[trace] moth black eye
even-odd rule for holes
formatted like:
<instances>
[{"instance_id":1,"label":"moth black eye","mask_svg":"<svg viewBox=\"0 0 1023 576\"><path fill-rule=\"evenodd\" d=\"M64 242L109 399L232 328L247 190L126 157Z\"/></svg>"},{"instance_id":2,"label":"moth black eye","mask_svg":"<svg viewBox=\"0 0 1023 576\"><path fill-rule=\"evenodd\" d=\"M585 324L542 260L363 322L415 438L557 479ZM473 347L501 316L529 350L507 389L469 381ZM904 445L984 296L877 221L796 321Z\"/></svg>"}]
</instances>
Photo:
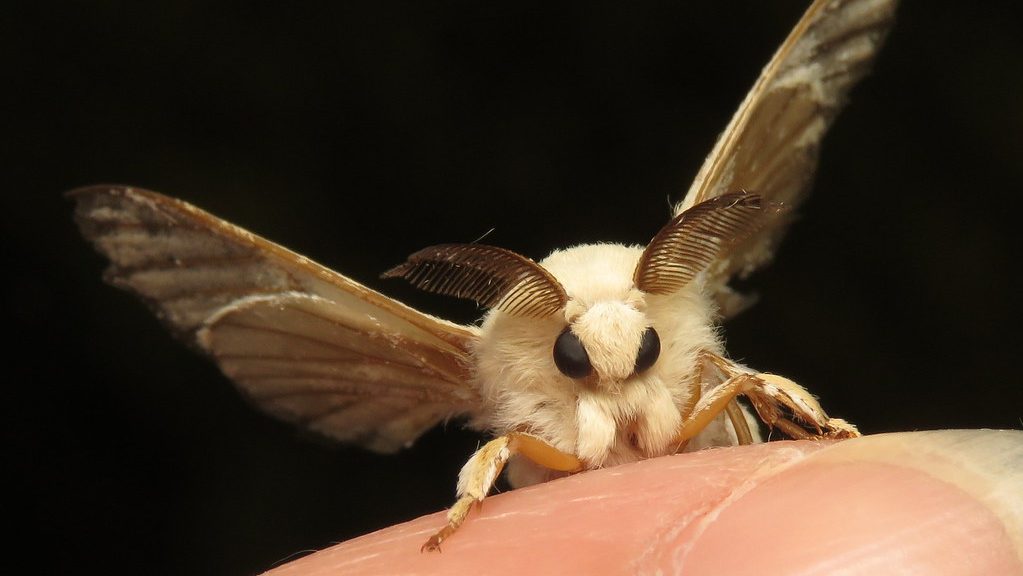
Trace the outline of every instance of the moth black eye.
<instances>
[{"instance_id":1,"label":"moth black eye","mask_svg":"<svg viewBox=\"0 0 1023 576\"><path fill-rule=\"evenodd\" d=\"M587 352L579 338L567 327L559 336L554 344L553 355L556 366L562 373L571 378L578 379L589 375L592 371L592 366Z\"/></svg>"},{"instance_id":2,"label":"moth black eye","mask_svg":"<svg viewBox=\"0 0 1023 576\"><path fill-rule=\"evenodd\" d=\"M655 363L659 356L660 350L660 342L658 334L652 327L648 327L644 333L641 342L636 358L634 372L639 373L649 368Z\"/></svg>"}]
</instances>

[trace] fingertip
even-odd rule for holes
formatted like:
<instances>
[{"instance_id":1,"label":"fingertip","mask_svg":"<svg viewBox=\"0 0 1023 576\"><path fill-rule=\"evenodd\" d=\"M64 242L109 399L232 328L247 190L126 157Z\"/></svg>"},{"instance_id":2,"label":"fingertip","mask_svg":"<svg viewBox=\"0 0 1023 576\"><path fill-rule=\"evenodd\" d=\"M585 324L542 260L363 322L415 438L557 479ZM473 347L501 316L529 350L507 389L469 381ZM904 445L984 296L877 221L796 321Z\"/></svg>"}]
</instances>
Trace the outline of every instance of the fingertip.
<instances>
[{"instance_id":1,"label":"fingertip","mask_svg":"<svg viewBox=\"0 0 1023 576\"><path fill-rule=\"evenodd\" d=\"M1022 574L1019 507L1023 486L1019 469L1023 462L1023 432L941 431L937 432L877 435L836 444L780 471L745 491L740 488L712 514L687 527L673 543L663 548L659 566L666 573L706 574L801 573L841 573L847 575L889 573L950 574Z\"/></svg>"}]
</instances>

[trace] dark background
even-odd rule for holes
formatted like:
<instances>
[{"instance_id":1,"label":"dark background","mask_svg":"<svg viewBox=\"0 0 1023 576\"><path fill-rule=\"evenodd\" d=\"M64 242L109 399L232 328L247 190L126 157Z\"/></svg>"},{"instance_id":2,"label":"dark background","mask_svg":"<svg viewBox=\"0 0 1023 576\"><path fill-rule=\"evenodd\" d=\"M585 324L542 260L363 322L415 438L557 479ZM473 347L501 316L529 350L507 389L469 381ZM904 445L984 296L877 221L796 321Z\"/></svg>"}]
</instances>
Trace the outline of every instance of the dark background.
<instances>
[{"instance_id":1,"label":"dark background","mask_svg":"<svg viewBox=\"0 0 1023 576\"><path fill-rule=\"evenodd\" d=\"M63 190L97 182L129 183L176 195L427 311L468 323L478 314L472 305L424 295L377 275L423 245L471 240L496 227L486 240L540 259L553 247L596 241L643 243L662 225L734 109L807 2L701 2L600 3L342 2L334 5L204 2L70 2L6 9L0 54L6 86L3 213L5 327L9 338L3 412L7 523L18 532L7 558L31 558L38 573L251 574L299 553L446 507L452 499L456 473L478 440L454 426L429 433L413 450L388 458L314 441L249 409L213 365L171 340L135 299L100 283L101 260L76 234ZM1019 218L1023 172L1023 22L1009 2L923 2L906 2L887 48L826 141L816 188L774 265L748 282L763 300L726 327L730 352L754 367L794 377L820 396L826 408L870 433L949 427L1021 428Z\"/></svg>"}]
</instances>

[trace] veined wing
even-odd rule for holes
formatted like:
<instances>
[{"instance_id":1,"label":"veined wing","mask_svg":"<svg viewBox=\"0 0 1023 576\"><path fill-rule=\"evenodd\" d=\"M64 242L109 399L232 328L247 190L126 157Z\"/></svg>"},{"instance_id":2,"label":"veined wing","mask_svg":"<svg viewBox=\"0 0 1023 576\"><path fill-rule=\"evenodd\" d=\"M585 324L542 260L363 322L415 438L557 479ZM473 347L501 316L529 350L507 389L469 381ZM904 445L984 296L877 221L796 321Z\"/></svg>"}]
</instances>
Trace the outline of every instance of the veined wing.
<instances>
[{"instance_id":1,"label":"veined wing","mask_svg":"<svg viewBox=\"0 0 1023 576\"><path fill-rule=\"evenodd\" d=\"M731 192L744 191L757 194L768 201L782 204L791 209L777 213L755 234L735 247L719 261L712 271L723 285L734 274L745 275L767 262L791 217L792 211L806 195L815 171L821 139L846 99L849 90L867 71L893 21L896 0L815 0L768 64L718 140L684 199L676 206L675 215L703 201Z\"/></svg>"},{"instance_id":2,"label":"veined wing","mask_svg":"<svg viewBox=\"0 0 1023 576\"><path fill-rule=\"evenodd\" d=\"M329 436L386 453L411 443L418 435L444 418L471 413L479 404L478 393L470 386L469 357L478 330L423 314L284 248L215 217L187 203L142 189L113 186L95 186L68 193L76 202L76 219L85 237L111 261L104 277L111 283L139 295L175 334L211 354L220 366L261 409Z\"/></svg>"}]
</instances>

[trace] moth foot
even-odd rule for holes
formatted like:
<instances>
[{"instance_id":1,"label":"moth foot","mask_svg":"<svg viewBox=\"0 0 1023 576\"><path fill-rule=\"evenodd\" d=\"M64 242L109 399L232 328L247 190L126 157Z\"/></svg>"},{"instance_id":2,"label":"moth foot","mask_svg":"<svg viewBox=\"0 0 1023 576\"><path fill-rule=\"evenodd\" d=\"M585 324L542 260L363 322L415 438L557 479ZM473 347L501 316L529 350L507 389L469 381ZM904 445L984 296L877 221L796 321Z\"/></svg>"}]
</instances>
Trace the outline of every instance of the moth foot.
<instances>
[{"instance_id":1,"label":"moth foot","mask_svg":"<svg viewBox=\"0 0 1023 576\"><path fill-rule=\"evenodd\" d=\"M856 426L840 418L830 418L826 424L827 430L822 436L831 439L846 439L860 437L861 435Z\"/></svg>"},{"instance_id":2,"label":"moth foot","mask_svg":"<svg viewBox=\"0 0 1023 576\"><path fill-rule=\"evenodd\" d=\"M449 524L429 538L421 547L421 553L430 552L442 552L440 544L455 531L456 527Z\"/></svg>"}]
</instances>

